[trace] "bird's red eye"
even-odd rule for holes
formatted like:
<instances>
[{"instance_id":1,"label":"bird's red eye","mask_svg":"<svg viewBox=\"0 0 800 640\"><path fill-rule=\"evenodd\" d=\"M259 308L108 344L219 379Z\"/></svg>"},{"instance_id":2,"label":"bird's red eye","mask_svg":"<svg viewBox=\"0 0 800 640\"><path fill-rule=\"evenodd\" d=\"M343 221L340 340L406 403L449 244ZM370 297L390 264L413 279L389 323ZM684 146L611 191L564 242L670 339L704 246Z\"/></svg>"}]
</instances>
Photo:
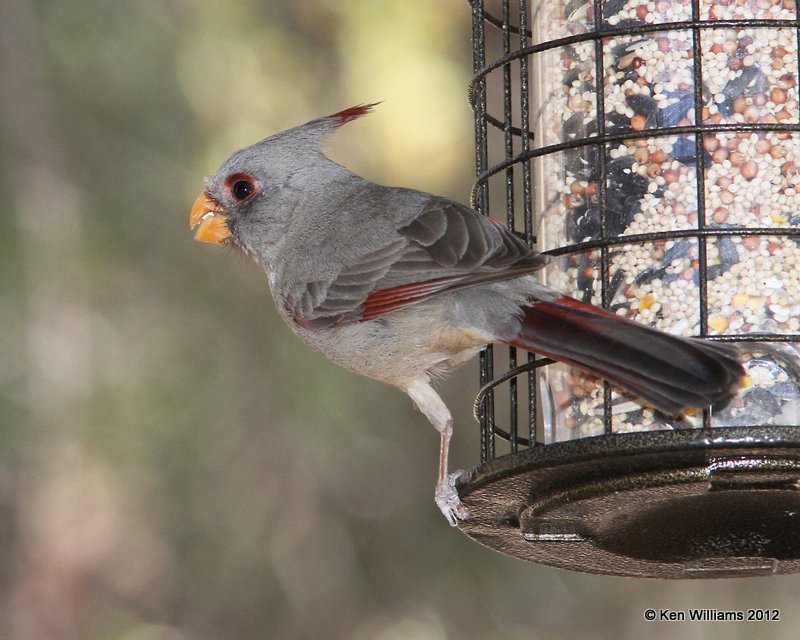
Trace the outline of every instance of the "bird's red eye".
<instances>
[{"instance_id":1,"label":"bird's red eye","mask_svg":"<svg viewBox=\"0 0 800 640\"><path fill-rule=\"evenodd\" d=\"M235 174L228 177L225 182L231 194L237 201L244 202L254 195L258 190L254 179L250 175L244 174Z\"/></svg>"}]
</instances>

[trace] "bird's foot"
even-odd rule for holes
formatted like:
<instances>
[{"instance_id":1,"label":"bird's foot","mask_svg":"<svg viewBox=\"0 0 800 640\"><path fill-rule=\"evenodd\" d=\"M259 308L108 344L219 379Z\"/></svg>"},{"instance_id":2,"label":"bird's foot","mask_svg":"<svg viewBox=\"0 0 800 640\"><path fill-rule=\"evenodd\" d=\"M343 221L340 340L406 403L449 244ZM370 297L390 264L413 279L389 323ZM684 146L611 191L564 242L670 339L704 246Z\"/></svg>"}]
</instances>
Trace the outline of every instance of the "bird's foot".
<instances>
[{"instance_id":1,"label":"bird's foot","mask_svg":"<svg viewBox=\"0 0 800 640\"><path fill-rule=\"evenodd\" d=\"M448 476L444 481L437 484L435 491L435 502L449 522L451 526L457 526L459 521L465 519L469 516L469 512L466 506L461 502L456 489L455 484L456 480L464 471L456 471Z\"/></svg>"}]
</instances>

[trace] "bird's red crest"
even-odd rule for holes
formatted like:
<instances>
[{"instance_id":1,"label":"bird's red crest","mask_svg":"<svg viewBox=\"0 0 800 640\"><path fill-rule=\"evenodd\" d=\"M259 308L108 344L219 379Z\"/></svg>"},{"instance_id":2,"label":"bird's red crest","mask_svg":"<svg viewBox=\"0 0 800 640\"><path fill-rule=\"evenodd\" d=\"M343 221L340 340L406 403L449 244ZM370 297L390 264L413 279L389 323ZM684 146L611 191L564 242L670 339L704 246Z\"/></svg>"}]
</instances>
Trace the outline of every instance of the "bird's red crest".
<instances>
[{"instance_id":1,"label":"bird's red crest","mask_svg":"<svg viewBox=\"0 0 800 640\"><path fill-rule=\"evenodd\" d=\"M364 104L351 107L342 111L330 115L327 119L335 120L336 126L340 126L360 117L370 112L372 108L379 104L379 102L374 103Z\"/></svg>"}]
</instances>

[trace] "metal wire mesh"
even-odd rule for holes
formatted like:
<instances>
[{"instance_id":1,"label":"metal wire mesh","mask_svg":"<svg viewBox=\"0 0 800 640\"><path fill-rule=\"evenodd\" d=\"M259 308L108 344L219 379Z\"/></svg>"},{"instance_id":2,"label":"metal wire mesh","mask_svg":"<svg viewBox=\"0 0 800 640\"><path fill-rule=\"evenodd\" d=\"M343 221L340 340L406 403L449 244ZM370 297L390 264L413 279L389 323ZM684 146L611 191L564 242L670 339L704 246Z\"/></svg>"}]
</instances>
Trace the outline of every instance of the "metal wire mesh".
<instances>
[{"instance_id":1,"label":"metal wire mesh","mask_svg":"<svg viewBox=\"0 0 800 640\"><path fill-rule=\"evenodd\" d=\"M694 334L712 340L745 343L792 343L800 341L797 331L709 331L709 293L711 244L729 238L767 237L786 240L800 237L795 221L781 226L715 224L717 211L708 211L706 181L713 163L708 150L710 140L718 135L782 135L800 132L799 118L743 119L709 118L709 93L703 79L705 51L700 49L704 34L743 29L791 30L795 48L785 56L796 88L800 31L798 19L725 18L728 14L712 15L714 4L692 0L686 5L692 15L676 21L646 22L638 17L618 19L624 3L618 0L580 0L562 3L574 11L585 10L586 29L557 39L534 41L534 27L544 3L470 0L473 22L473 77L468 94L475 114L476 176L471 202L477 210L497 216L505 209L506 221L532 245L536 245L536 159L577 151L594 162L599 229L595 236L548 248L545 252L557 256L593 256L598 288L597 303L611 309L620 285L611 258L624 246L691 239L696 245L696 276L699 328ZM696 221L687 228L630 234L619 228L609 214L616 184L609 166L614 160L608 151L617 144L665 140L688 139L696 194ZM605 84L609 44L620 38L654 37L682 31L689 33L692 83L683 118L639 128L607 111ZM528 447L545 446L541 417L540 378L551 361L534 355L490 346L480 355L480 391L474 407L481 426L481 462L492 460L498 455ZM555 141L536 141L531 66L534 55L576 47L593 47L593 131ZM603 433L612 433L612 389L605 383L602 393ZM737 52L730 61L732 79L744 75L736 63ZM711 429L711 415L705 411L697 427ZM789 8L794 18L800 13L793 3ZM733 107L720 103L714 112Z\"/></svg>"}]
</instances>

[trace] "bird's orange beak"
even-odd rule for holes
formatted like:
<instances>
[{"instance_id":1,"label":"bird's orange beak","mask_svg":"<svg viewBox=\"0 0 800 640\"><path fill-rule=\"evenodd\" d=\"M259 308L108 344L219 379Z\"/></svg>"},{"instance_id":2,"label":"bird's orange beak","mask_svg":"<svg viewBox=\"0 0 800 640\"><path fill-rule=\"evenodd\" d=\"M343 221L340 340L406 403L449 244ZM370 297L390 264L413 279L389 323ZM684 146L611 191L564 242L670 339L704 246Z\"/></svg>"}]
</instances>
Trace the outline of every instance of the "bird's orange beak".
<instances>
[{"instance_id":1,"label":"bird's orange beak","mask_svg":"<svg viewBox=\"0 0 800 640\"><path fill-rule=\"evenodd\" d=\"M198 241L217 244L225 244L226 240L231 237L231 232L227 224L224 208L208 196L204 191L196 200L190 212L189 225L191 230L199 225L193 238Z\"/></svg>"}]
</instances>

